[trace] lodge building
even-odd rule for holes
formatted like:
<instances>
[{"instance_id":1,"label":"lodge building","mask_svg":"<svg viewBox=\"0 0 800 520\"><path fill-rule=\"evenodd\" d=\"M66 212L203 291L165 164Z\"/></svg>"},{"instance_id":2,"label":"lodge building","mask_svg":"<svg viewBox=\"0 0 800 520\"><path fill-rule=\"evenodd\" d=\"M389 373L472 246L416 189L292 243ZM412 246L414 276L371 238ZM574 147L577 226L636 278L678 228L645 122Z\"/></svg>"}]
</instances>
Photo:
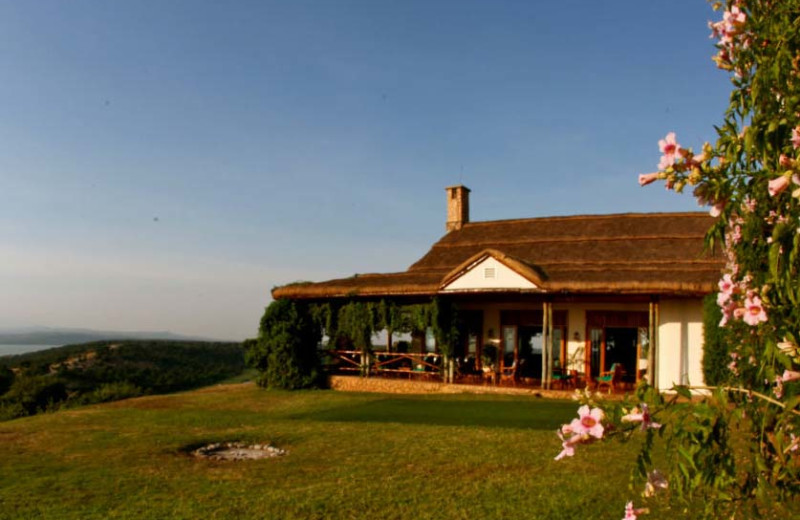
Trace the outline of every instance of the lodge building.
<instances>
[{"instance_id":1,"label":"lodge building","mask_svg":"<svg viewBox=\"0 0 800 520\"><path fill-rule=\"evenodd\" d=\"M723 263L721 256L704 250L704 236L714 221L706 212L585 215L476 222L469 219L469 188L461 185L448 187L446 233L432 248L406 271L397 273L367 274L316 283L284 285L273 290L273 297L314 301L391 299L403 303L426 302L435 297L448 298L456 305L465 328L455 356L478 371L490 345L498 353L497 374L512 374L513 379L548 384L565 377L590 385L613 367L630 385L643 378L664 390L676 384L702 385L703 322L701 298L715 290Z\"/></svg>"}]
</instances>

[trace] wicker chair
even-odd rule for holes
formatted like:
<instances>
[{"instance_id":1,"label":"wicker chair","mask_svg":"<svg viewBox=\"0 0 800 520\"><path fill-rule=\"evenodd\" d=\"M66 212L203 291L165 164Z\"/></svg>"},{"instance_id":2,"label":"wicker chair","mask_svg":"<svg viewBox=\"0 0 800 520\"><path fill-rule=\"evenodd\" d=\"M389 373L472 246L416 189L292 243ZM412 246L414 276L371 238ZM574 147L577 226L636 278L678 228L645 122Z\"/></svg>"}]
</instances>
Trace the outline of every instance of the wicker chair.
<instances>
[{"instance_id":1,"label":"wicker chair","mask_svg":"<svg viewBox=\"0 0 800 520\"><path fill-rule=\"evenodd\" d=\"M609 370L600 373L596 380L597 385L596 390L600 391L601 387L607 386L609 394L621 387L624 370L623 365L619 363L613 363Z\"/></svg>"}]
</instances>

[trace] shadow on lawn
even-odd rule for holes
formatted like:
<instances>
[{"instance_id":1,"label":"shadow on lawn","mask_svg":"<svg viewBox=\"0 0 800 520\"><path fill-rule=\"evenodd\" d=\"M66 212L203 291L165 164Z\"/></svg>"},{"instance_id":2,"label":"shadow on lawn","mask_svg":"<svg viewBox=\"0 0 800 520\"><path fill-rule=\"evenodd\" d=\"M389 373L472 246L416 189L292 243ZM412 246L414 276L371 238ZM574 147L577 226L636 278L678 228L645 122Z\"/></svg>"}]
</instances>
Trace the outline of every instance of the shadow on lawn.
<instances>
[{"instance_id":1,"label":"shadow on lawn","mask_svg":"<svg viewBox=\"0 0 800 520\"><path fill-rule=\"evenodd\" d=\"M291 419L339 422L362 422L395 423L446 426L474 426L496 428L555 430L562 424L575 416L576 404L566 402L538 401L525 402L494 400L459 401L424 398L386 398L357 405L332 408L308 413L290 415Z\"/></svg>"}]
</instances>

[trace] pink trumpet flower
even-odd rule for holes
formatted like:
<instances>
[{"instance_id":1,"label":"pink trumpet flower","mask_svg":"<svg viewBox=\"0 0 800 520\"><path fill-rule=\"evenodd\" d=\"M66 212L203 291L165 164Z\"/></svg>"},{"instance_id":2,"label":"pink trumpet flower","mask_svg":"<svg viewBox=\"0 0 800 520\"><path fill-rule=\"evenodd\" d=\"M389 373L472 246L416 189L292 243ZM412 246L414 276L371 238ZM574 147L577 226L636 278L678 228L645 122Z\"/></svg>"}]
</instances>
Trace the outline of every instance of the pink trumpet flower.
<instances>
[{"instance_id":1,"label":"pink trumpet flower","mask_svg":"<svg viewBox=\"0 0 800 520\"><path fill-rule=\"evenodd\" d=\"M655 173L640 174L638 180L640 186L644 186L648 185L652 183L658 179L658 172L653 172Z\"/></svg>"},{"instance_id":2,"label":"pink trumpet flower","mask_svg":"<svg viewBox=\"0 0 800 520\"><path fill-rule=\"evenodd\" d=\"M794 149L800 148L800 126L797 126L792 130L791 139L792 144Z\"/></svg>"},{"instance_id":3,"label":"pink trumpet flower","mask_svg":"<svg viewBox=\"0 0 800 520\"><path fill-rule=\"evenodd\" d=\"M674 155L678 153L680 149L680 145L676 141L676 134L673 132L669 132L664 139L659 140L659 148L661 152L665 155Z\"/></svg>"},{"instance_id":4,"label":"pink trumpet flower","mask_svg":"<svg viewBox=\"0 0 800 520\"><path fill-rule=\"evenodd\" d=\"M767 321L767 316L760 299L758 296L753 296L752 298L748 297L745 301L745 311L742 319L749 325L754 326L759 323Z\"/></svg>"},{"instance_id":5,"label":"pink trumpet flower","mask_svg":"<svg viewBox=\"0 0 800 520\"><path fill-rule=\"evenodd\" d=\"M781 193L789 186L790 180L787 176L783 175L775 179L769 181L768 185L768 189L769 195L773 197Z\"/></svg>"},{"instance_id":6,"label":"pink trumpet flower","mask_svg":"<svg viewBox=\"0 0 800 520\"><path fill-rule=\"evenodd\" d=\"M781 380L784 382L788 382L800 379L800 372L796 371L785 370L782 376L781 375Z\"/></svg>"},{"instance_id":7,"label":"pink trumpet flower","mask_svg":"<svg viewBox=\"0 0 800 520\"><path fill-rule=\"evenodd\" d=\"M659 149L663 154L658 166L660 170L663 170L674 165L676 161L677 156L681 151L681 147L676 141L675 132L669 132L664 139L659 140Z\"/></svg>"},{"instance_id":8,"label":"pink trumpet flower","mask_svg":"<svg viewBox=\"0 0 800 520\"><path fill-rule=\"evenodd\" d=\"M657 429L661 427L661 424L653 422L647 405L643 403L641 406L641 411L637 408L635 408L628 414L620 418L624 422L641 422L641 429L645 430L649 428Z\"/></svg>"},{"instance_id":9,"label":"pink trumpet flower","mask_svg":"<svg viewBox=\"0 0 800 520\"><path fill-rule=\"evenodd\" d=\"M623 519L621 520L637 520L637 517L636 512L633 506L633 502L629 501L626 505L625 510L625 515Z\"/></svg>"},{"instance_id":10,"label":"pink trumpet flower","mask_svg":"<svg viewBox=\"0 0 800 520\"><path fill-rule=\"evenodd\" d=\"M584 405L579 408L578 412L579 418L572 421L569 426L572 432L581 435L588 435L599 439L603 437L604 428L601 422L604 417L603 409L597 408L590 409L589 405Z\"/></svg>"},{"instance_id":11,"label":"pink trumpet flower","mask_svg":"<svg viewBox=\"0 0 800 520\"><path fill-rule=\"evenodd\" d=\"M723 20L727 26L726 28L728 32L735 32L739 28L745 24L746 20L746 15L742 12L738 6L733 6L730 11L724 12L723 16Z\"/></svg>"}]
</instances>

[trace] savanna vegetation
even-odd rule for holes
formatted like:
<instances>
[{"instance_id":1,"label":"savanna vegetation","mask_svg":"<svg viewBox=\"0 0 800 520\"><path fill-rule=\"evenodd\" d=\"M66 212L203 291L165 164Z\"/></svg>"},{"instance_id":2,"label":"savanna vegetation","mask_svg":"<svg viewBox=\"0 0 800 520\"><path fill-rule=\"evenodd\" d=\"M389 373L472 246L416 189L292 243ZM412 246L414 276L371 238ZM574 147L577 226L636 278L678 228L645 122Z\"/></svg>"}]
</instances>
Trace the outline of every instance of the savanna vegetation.
<instances>
[{"instance_id":1,"label":"savanna vegetation","mask_svg":"<svg viewBox=\"0 0 800 520\"><path fill-rule=\"evenodd\" d=\"M136 396L172 392L205 386L240 375L244 369L243 351L240 344L155 340L122 340L95 342L0 358L0 421L70 406L111 401Z\"/></svg>"}]
</instances>

